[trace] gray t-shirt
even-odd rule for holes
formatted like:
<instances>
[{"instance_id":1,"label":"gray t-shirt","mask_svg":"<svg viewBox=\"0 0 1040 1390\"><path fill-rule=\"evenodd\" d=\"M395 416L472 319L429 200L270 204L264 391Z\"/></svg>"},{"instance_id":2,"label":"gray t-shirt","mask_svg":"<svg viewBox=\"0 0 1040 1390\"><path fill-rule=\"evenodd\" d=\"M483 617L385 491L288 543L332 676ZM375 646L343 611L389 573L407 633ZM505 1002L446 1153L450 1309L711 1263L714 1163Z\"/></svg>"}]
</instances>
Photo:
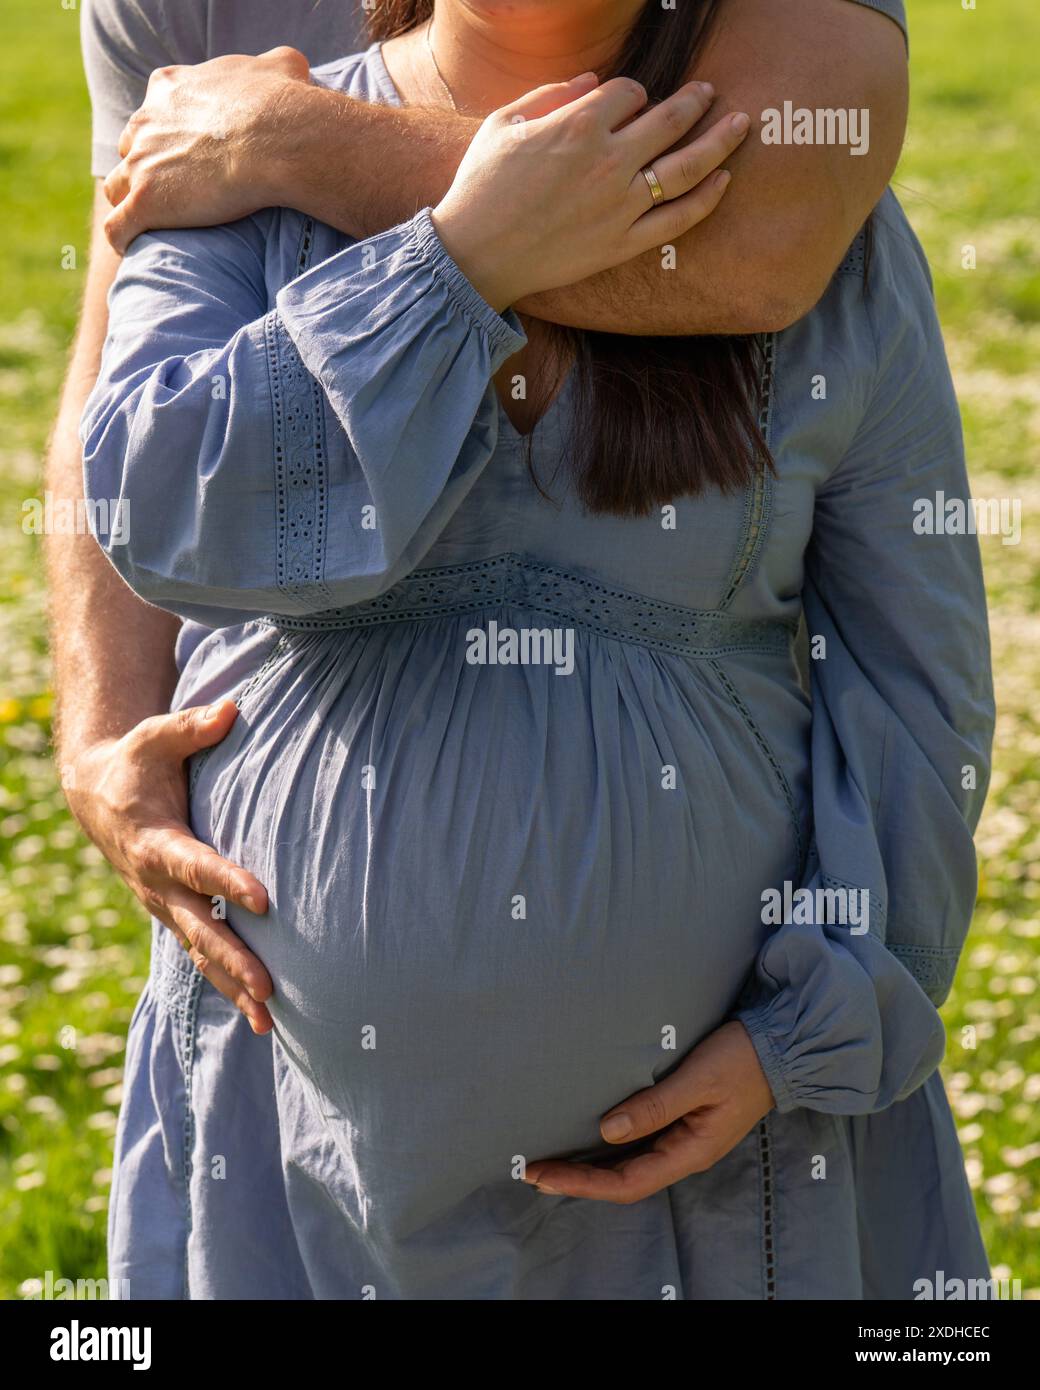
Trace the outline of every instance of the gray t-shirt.
<instances>
[{"instance_id":1,"label":"gray t-shirt","mask_svg":"<svg viewBox=\"0 0 1040 1390\"><path fill-rule=\"evenodd\" d=\"M82 47L93 112L92 173L104 178L119 161L117 146L122 127L143 100L149 75L158 66L192 64L228 53L256 54L284 43L300 49L314 66L360 51L368 43L361 0L82 0ZM906 32L904 0L852 0L887 15Z\"/></svg>"}]
</instances>

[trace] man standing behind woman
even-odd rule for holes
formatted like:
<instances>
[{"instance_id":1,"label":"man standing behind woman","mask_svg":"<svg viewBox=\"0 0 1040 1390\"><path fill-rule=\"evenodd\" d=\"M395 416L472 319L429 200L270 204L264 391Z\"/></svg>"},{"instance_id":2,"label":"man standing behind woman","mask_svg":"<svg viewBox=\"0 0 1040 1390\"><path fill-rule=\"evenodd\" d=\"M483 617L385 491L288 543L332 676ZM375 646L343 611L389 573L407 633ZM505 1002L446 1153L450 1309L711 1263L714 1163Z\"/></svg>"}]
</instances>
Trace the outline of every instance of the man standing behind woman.
<instances>
[{"instance_id":1,"label":"man standing behind woman","mask_svg":"<svg viewBox=\"0 0 1040 1390\"><path fill-rule=\"evenodd\" d=\"M349 34L347 7L194 4L177 6L110 0L85 12L86 53L96 111L94 170L118 205L111 215L99 197L84 314L52 456L51 490L69 496L81 489L75 424L94 375L104 330L104 295L116 264L103 233L120 249L145 227L228 221L260 205L298 206L358 237L393 224L441 194L477 123L448 115L412 126L408 111L383 111L302 85L302 60L284 51L251 61L230 59L197 73L159 73L152 82L147 111L116 150L111 143L140 99L150 70L288 42L304 50L312 64L363 46ZM777 82L800 104L870 106L875 113L870 158L835 165L836 151L773 152L767 161L753 142L733 164L735 183L722 210L691 233L678 258L684 276L668 304L655 302L648 318L638 275L627 266L610 273L615 283L578 286L546 296L531 310L548 319L606 331L749 333L784 328L812 307L886 182L897 155L906 101L902 38L887 20L856 5L807 0L796 15L780 0L733 0L705 65L722 103L757 111L776 102ZM80 820L156 917L186 942L208 981L241 1008L255 1033L268 1030L266 971L210 914L210 895L220 894L254 912L265 909L264 886L196 841L186 823L183 760L224 737L235 717L232 704L165 715L175 680L176 619L141 604L120 585L89 538L52 543L62 764L74 770L69 799ZM264 1101L270 1090L270 1060L263 1044L211 992L193 1045L201 1056L220 1048L223 1075L235 1077L237 1102L252 1099L249 1163L278 1169L278 1134ZM229 1094L206 1090L206 1066L196 1065L192 1107L202 1152L228 1152L235 1144ZM329 179L328 119L334 110L343 137L342 175ZM219 1244L221 1226L196 1206L194 1241ZM749 60L749 41L770 25L768 68ZM238 1210L222 1209L221 1220L256 1221L242 1190ZM321 129L322 140L307 148L307 131ZM857 55L835 66L835 51ZM265 1210L268 1231L281 1215ZM248 1268L240 1292L249 1296Z\"/></svg>"}]
</instances>

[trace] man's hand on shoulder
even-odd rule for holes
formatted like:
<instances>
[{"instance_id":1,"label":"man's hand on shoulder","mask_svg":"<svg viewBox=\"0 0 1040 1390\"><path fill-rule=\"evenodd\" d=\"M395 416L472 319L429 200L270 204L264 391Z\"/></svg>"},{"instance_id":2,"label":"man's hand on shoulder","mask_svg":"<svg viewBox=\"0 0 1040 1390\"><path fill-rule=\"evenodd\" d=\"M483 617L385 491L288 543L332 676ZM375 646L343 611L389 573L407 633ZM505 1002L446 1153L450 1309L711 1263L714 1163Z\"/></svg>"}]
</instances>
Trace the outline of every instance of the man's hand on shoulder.
<instances>
[{"instance_id":1,"label":"man's hand on shoulder","mask_svg":"<svg viewBox=\"0 0 1040 1390\"><path fill-rule=\"evenodd\" d=\"M105 193L113 208L104 226L111 245L121 254L138 234L151 228L219 225L281 202L283 164L277 137L280 129L289 134L300 116L293 100L310 86L307 58L295 49L281 46L257 57L226 55L192 66L162 67L151 73L144 104L132 115L118 143L121 161L104 182Z\"/></svg>"}]
</instances>

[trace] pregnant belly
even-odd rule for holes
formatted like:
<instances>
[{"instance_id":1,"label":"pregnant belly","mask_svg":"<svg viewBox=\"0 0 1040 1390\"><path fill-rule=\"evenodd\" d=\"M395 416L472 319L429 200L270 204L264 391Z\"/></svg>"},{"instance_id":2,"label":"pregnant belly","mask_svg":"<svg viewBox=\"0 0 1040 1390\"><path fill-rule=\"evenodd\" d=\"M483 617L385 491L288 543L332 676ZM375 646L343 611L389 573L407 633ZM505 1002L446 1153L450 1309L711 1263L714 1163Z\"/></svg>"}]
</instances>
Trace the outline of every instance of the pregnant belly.
<instances>
[{"instance_id":1,"label":"pregnant belly","mask_svg":"<svg viewBox=\"0 0 1040 1390\"><path fill-rule=\"evenodd\" d=\"M276 986L271 1014L313 1114L351 1163L437 1188L439 1202L512 1175L519 1159L595 1150L601 1112L661 1075L730 1011L763 937L760 891L797 873L797 847L788 806L761 751L728 699L689 665L623 644L579 636L574 674L558 677L547 667L477 667L460 662L453 620L296 639L246 700L231 737L201 764L191 801L197 830L222 853L250 867L268 886L272 906L264 920L232 912L232 925L267 964Z\"/></svg>"}]
</instances>

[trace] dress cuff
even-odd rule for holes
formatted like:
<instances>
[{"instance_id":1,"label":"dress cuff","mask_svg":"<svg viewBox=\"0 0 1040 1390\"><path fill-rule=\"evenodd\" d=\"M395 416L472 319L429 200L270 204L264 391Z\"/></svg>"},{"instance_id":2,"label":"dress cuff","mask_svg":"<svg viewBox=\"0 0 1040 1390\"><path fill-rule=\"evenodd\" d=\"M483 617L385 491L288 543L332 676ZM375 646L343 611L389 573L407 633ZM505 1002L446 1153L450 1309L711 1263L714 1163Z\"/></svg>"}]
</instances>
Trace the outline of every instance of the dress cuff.
<instances>
[{"instance_id":1,"label":"dress cuff","mask_svg":"<svg viewBox=\"0 0 1040 1390\"><path fill-rule=\"evenodd\" d=\"M430 207L418 211L409 225L418 253L445 284L453 300L472 326L487 336L493 357L503 361L523 347L526 339L519 321L511 309L500 314L484 300L445 248L434 226Z\"/></svg>"},{"instance_id":2,"label":"dress cuff","mask_svg":"<svg viewBox=\"0 0 1040 1390\"><path fill-rule=\"evenodd\" d=\"M361 343L370 344L365 353L374 360L394 348L404 350L427 343L427 370L439 370L452 360L466 336L473 335L480 359L491 375L527 342L518 319L510 310L501 315L484 300L443 246L426 207L411 219L367 240L353 243L283 287L276 296L276 311L306 365L328 390L346 389L342 380L334 387L335 366L354 358Z\"/></svg>"},{"instance_id":3,"label":"dress cuff","mask_svg":"<svg viewBox=\"0 0 1040 1390\"><path fill-rule=\"evenodd\" d=\"M767 1020L769 1004L755 1008L749 1008L739 1011L736 1017L744 1026L749 1035L772 1093L777 1111L783 1113L795 1109L798 1103L791 1090L784 1073L781 1055L769 1035Z\"/></svg>"},{"instance_id":4,"label":"dress cuff","mask_svg":"<svg viewBox=\"0 0 1040 1390\"><path fill-rule=\"evenodd\" d=\"M800 1107L841 1114L854 1114L883 1109L916 1088L942 1060L945 1036L939 1015L910 975L873 934L853 935L843 926L786 924L767 939L735 1015L748 1031L780 1112Z\"/></svg>"}]
</instances>

